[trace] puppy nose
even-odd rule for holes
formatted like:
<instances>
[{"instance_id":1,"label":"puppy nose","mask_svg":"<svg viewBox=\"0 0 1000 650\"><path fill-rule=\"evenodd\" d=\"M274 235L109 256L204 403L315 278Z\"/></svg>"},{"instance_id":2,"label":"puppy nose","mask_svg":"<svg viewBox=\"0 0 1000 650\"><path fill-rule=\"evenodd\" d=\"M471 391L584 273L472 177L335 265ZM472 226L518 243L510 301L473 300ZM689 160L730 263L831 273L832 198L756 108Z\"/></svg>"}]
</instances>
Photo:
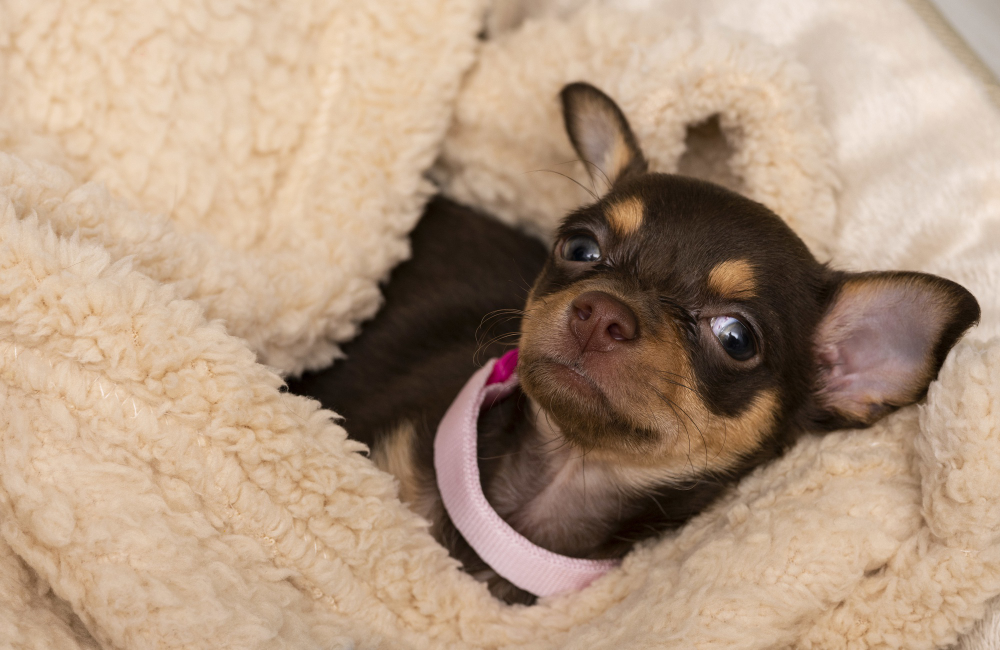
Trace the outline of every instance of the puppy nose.
<instances>
[{"instance_id":1,"label":"puppy nose","mask_svg":"<svg viewBox=\"0 0 1000 650\"><path fill-rule=\"evenodd\" d=\"M569 327L580 345L581 352L588 351L607 352L616 346L635 339L638 335L638 325L636 316L628 306L607 293L596 291L591 291L581 294L571 302Z\"/></svg>"}]
</instances>

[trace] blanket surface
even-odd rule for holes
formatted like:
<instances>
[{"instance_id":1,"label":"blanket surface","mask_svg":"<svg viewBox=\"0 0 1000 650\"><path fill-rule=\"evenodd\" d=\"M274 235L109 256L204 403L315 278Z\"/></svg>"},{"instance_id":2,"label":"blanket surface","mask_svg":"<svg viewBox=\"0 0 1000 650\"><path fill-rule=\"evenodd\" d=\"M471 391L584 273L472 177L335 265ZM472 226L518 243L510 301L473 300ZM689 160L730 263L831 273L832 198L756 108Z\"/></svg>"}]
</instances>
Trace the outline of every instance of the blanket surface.
<instances>
[{"instance_id":1,"label":"blanket surface","mask_svg":"<svg viewBox=\"0 0 1000 650\"><path fill-rule=\"evenodd\" d=\"M1000 113L901 1L853 0L639 0L606 4L433 1L117 0L109 1L11 0L0 5L0 639L15 648L781 648L933 648L950 644L983 616L986 601L1000 593L1000 422ZM851 269L918 268L964 283L983 304L983 323L951 353L925 404L900 411L873 428L807 439L679 532L637 548L620 567L580 593L550 598L531 608L502 606L452 560L396 496L396 486L316 403L282 392L282 375L328 364L379 305L378 283L408 252L406 236L435 187L545 238L564 211L585 200L585 192L547 169L584 179L562 131L555 94L566 81L589 80L619 99L655 169L702 174L736 187L785 217L821 258Z\"/></svg>"}]
</instances>

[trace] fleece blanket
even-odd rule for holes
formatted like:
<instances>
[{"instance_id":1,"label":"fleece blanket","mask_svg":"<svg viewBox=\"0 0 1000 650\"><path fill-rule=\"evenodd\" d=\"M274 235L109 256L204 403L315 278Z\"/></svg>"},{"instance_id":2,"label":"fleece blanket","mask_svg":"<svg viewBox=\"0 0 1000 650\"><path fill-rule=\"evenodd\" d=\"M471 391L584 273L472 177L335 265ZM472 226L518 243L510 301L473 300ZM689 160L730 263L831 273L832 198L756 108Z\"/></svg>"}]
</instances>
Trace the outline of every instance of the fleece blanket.
<instances>
[{"instance_id":1,"label":"fleece blanket","mask_svg":"<svg viewBox=\"0 0 1000 650\"><path fill-rule=\"evenodd\" d=\"M1000 113L902 2L853 0L650 0L578 8L574 2L486 7L473 0L313 2L203 0L9 1L0 7L0 644L18 648L692 648L935 648L952 643L984 615L987 600L1000 593L1000 497L994 477L1000 464L1000 155ZM379 305L378 281L408 253L406 239L436 181L445 192L545 237L562 212L583 200L582 190L546 169L584 178L561 131L555 94L563 83L582 79L598 84L620 100L655 168L716 177L772 207L795 227L819 255L847 268L910 268L943 274L967 285L983 303L983 322L950 356L924 404L900 411L873 428L806 439L786 457L745 479L732 494L682 530L636 549L619 568L585 590L525 608L500 605L431 539L423 522L398 501L393 479L375 469L328 411L282 391L282 375L328 364Z\"/></svg>"}]
</instances>

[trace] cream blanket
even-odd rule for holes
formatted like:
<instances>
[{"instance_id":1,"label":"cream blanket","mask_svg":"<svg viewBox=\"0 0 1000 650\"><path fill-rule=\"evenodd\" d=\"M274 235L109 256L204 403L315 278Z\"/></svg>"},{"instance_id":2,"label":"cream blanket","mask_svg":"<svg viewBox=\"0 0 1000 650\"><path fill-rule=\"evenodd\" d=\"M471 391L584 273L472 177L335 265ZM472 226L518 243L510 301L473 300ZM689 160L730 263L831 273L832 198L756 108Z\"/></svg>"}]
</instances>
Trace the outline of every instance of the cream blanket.
<instances>
[{"instance_id":1,"label":"cream blanket","mask_svg":"<svg viewBox=\"0 0 1000 650\"><path fill-rule=\"evenodd\" d=\"M0 603L0 643L19 648L449 648L937 647L968 630L1000 588L1000 339L1000 114L899 0L632 1L641 14L597 5L574 14L571 2L555 3L552 17L503 33L502 11L492 13L491 39L477 46L484 8L473 0L314 2L207 0L80 2L13 0L0 4ZM558 120L555 94L564 82L589 79L619 98L655 168L719 171L718 158L684 154L686 126L716 114L730 144L729 180L787 217L818 253L850 268L920 268L964 282L984 304L983 324L952 353L924 406L905 409L871 430L805 440L785 458L746 479L730 497L675 535L640 548L591 588L528 608L500 606L431 539L424 524L397 501L392 479L374 468L316 403L282 393L280 374L328 363L378 305L377 281L407 254L406 238L433 186L422 176L429 168L449 193L544 235L562 212L583 198L572 184L537 168L578 174Z\"/></svg>"}]
</instances>

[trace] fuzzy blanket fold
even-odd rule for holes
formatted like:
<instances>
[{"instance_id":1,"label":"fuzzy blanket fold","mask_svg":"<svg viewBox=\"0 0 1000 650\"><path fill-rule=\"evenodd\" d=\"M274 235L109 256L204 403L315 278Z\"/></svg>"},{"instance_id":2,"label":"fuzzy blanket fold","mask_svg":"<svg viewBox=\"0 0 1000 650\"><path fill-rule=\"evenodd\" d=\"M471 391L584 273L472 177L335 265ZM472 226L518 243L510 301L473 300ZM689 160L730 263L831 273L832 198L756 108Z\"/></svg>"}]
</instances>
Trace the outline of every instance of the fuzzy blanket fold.
<instances>
[{"instance_id":1,"label":"fuzzy blanket fold","mask_svg":"<svg viewBox=\"0 0 1000 650\"><path fill-rule=\"evenodd\" d=\"M1000 451L1000 230L1000 115L900 2L762 0L751 9L739 0L632 0L633 11L555 2L550 15L503 32L494 10L489 41L477 42L485 9L474 0L279 3L214 0L79 2L42 1L0 4L0 645L18 648L457 648L939 648L969 629L1000 589L1000 499L994 481ZM378 281L408 253L406 239L436 181L444 191L545 237L562 213L585 199L581 189L539 168L583 177L561 131L555 96L562 83L589 80L619 98L656 170L685 168L686 127L715 116L732 152L722 166L744 192L778 211L823 257L854 268L914 268L946 275L969 286L983 304L983 324L952 353L924 405L899 412L870 430L808 439L678 533L639 548L591 588L525 608L501 606L431 539L423 522L398 502L392 478L376 470L339 426L313 402L281 392L282 374L327 364L379 305Z\"/></svg>"}]
</instances>

